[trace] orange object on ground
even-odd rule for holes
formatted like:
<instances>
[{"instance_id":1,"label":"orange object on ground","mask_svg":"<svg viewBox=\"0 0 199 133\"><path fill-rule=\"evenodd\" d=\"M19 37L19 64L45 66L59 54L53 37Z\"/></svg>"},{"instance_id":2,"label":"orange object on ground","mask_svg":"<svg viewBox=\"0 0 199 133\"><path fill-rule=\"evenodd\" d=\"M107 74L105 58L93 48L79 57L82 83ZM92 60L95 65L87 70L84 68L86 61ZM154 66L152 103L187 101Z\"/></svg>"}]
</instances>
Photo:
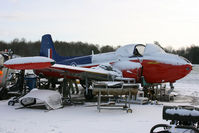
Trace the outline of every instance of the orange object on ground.
<instances>
[{"instance_id":1,"label":"orange object on ground","mask_svg":"<svg viewBox=\"0 0 199 133\"><path fill-rule=\"evenodd\" d=\"M3 71L0 71L0 83L2 83L3 75Z\"/></svg>"}]
</instances>

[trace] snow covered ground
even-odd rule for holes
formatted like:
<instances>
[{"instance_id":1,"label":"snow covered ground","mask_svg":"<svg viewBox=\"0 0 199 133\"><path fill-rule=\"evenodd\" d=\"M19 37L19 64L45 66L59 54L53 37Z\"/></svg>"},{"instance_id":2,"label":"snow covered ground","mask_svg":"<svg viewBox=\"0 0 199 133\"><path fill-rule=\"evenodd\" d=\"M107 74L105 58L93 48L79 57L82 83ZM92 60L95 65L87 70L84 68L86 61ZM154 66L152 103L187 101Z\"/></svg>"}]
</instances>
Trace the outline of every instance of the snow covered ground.
<instances>
[{"instance_id":1,"label":"snow covered ground","mask_svg":"<svg viewBox=\"0 0 199 133\"><path fill-rule=\"evenodd\" d=\"M198 87L199 83L199 65L195 65L194 64L193 69L190 74L183 78L184 79L179 80L174 84L175 86L175 91L182 95L192 96L199 97L199 85Z\"/></svg>"},{"instance_id":2,"label":"snow covered ground","mask_svg":"<svg viewBox=\"0 0 199 133\"><path fill-rule=\"evenodd\" d=\"M96 106L87 107L87 106L95 103L87 103L83 105L67 106L61 109L55 110L47 111L43 109L32 109L28 108L20 109L14 109L20 106L19 105L11 106L7 106L7 100L3 100L5 101L0 101L0 133L67 133L89 133L93 132L98 133L149 133L151 127L155 125L160 123L164 123L168 124L170 122L162 120L162 109L163 105L140 105L132 104L131 107L134 113L127 113L121 110L103 110L99 113ZM199 106L199 66L196 66L192 72L186 77L180 80L175 83L175 90L179 95L174 102L166 103L166 102L161 104L168 105L192 105Z\"/></svg>"}]
</instances>

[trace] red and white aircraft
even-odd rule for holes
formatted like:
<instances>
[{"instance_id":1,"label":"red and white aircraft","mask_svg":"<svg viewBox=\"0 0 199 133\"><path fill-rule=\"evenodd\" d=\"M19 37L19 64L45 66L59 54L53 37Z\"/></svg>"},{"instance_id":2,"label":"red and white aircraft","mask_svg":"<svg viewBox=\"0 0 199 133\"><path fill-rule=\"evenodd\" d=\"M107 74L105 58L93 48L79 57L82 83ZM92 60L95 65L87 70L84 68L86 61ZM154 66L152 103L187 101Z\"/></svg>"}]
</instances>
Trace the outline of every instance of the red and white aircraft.
<instances>
[{"instance_id":1,"label":"red and white aircraft","mask_svg":"<svg viewBox=\"0 0 199 133\"><path fill-rule=\"evenodd\" d=\"M105 53L101 54L95 54L87 56L71 57L66 57L60 56L56 53L51 36L48 34L42 37L41 47L40 52L40 56L34 57L25 57L12 59L5 62L3 66L13 69L18 69L22 70L27 69L34 69L36 74L41 74L46 77L63 78L64 76L67 78L80 79L81 81L106 80L112 80L128 78L134 78L137 83L141 82L141 77L144 77L144 80L148 83L163 83L168 82L172 83L179 79L180 79L187 75L192 69L192 64L186 59L177 55L167 53L162 49L158 46L153 44L145 44L147 45L139 44L132 44L124 46L119 48L114 52Z\"/></svg>"}]
</instances>

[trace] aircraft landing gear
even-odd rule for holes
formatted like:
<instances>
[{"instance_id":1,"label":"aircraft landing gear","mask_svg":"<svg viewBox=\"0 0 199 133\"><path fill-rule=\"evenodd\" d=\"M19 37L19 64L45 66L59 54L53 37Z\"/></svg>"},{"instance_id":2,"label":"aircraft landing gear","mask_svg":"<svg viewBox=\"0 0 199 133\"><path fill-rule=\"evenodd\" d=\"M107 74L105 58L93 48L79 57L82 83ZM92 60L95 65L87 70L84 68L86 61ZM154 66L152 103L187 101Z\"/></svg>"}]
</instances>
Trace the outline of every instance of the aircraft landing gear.
<instances>
[{"instance_id":1,"label":"aircraft landing gear","mask_svg":"<svg viewBox=\"0 0 199 133\"><path fill-rule=\"evenodd\" d=\"M86 100L90 100L94 98L92 97L94 97L92 93L92 89L89 89L90 85L91 87L91 82L86 81L88 80L85 81L81 80L80 83L82 87L83 87L85 91L84 92L84 96Z\"/></svg>"},{"instance_id":2,"label":"aircraft landing gear","mask_svg":"<svg viewBox=\"0 0 199 133\"><path fill-rule=\"evenodd\" d=\"M90 89L89 88L87 93L86 95L86 91L85 89L84 96L86 100L90 100L93 99L94 95L93 97L92 90Z\"/></svg>"},{"instance_id":3,"label":"aircraft landing gear","mask_svg":"<svg viewBox=\"0 0 199 133\"><path fill-rule=\"evenodd\" d=\"M170 82L169 85L170 83L170 90L168 91L169 95L174 89L174 87L173 83Z\"/></svg>"}]
</instances>

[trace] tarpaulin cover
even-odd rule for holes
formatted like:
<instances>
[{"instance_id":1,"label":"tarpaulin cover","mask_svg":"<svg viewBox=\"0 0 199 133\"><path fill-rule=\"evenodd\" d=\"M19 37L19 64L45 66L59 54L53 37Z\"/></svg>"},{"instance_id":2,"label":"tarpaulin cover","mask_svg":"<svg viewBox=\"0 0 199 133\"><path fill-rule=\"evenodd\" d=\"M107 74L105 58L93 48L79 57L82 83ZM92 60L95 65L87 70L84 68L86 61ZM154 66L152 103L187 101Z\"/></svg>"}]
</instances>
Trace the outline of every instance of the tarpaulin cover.
<instances>
[{"instance_id":1,"label":"tarpaulin cover","mask_svg":"<svg viewBox=\"0 0 199 133\"><path fill-rule=\"evenodd\" d=\"M29 99L35 98L36 100L36 104L43 103L45 104L43 105L45 105L47 109L57 109L62 107L62 102L60 93L56 91L48 90L41 90L34 88L36 89L31 90L29 93L24 96L25 97L20 98L20 101L24 99L31 98Z\"/></svg>"}]
</instances>

